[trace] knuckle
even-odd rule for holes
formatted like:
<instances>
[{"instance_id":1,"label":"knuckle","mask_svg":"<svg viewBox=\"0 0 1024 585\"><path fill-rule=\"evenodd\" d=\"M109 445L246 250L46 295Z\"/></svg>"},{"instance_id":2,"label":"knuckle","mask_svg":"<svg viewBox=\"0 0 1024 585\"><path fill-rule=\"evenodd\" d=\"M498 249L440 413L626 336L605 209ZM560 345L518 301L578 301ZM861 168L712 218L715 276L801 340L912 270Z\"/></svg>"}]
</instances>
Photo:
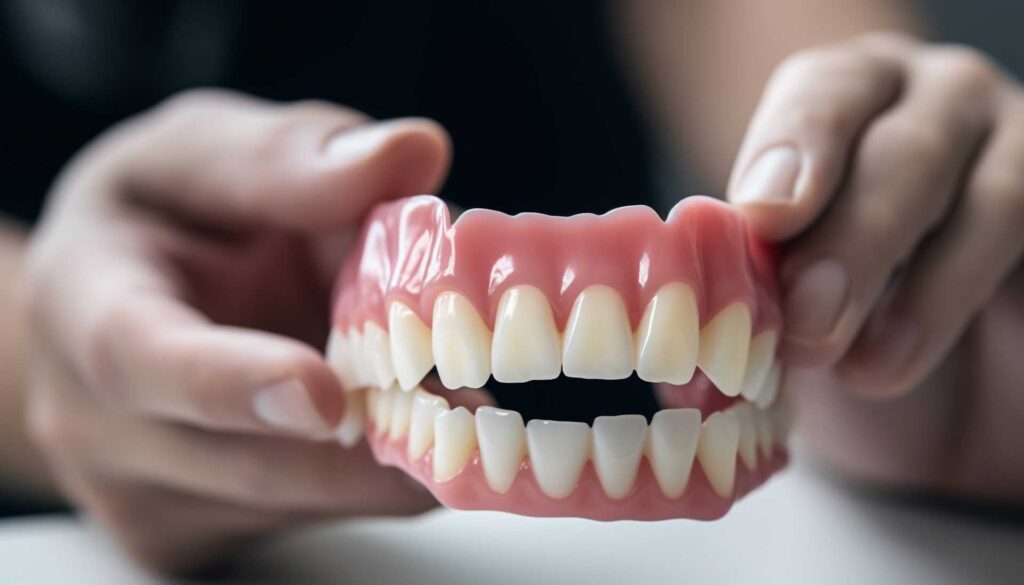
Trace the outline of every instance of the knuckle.
<instances>
[{"instance_id":1,"label":"knuckle","mask_svg":"<svg viewBox=\"0 0 1024 585\"><path fill-rule=\"evenodd\" d=\"M891 163L897 161L913 161L915 165L927 168L936 168L950 159L954 152L955 146L951 137L934 125L921 123L903 116L889 118L868 131L872 134L866 138L866 143L873 146L877 144L881 156Z\"/></svg>"},{"instance_id":2,"label":"knuckle","mask_svg":"<svg viewBox=\"0 0 1024 585\"><path fill-rule=\"evenodd\" d=\"M902 50L915 46L918 42L915 38L905 32L893 30L883 30L868 32L856 37L855 42L871 48L876 48L884 50Z\"/></svg>"},{"instance_id":3,"label":"knuckle","mask_svg":"<svg viewBox=\"0 0 1024 585\"><path fill-rule=\"evenodd\" d=\"M168 97L155 107L154 111L165 115L190 117L200 113L206 112L213 108L219 107L226 103L236 99L237 94L228 90L212 88L195 88L185 90Z\"/></svg>"},{"instance_id":4,"label":"knuckle","mask_svg":"<svg viewBox=\"0 0 1024 585\"><path fill-rule=\"evenodd\" d=\"M933 49L927 56L927 66L931 67L936 75L943 79L949 90L957 95L967 97L975 97L988 92L998 85L1000 77L998 70L990 60L982 53L974 48L963 46L946 46Z\"/></svg>"},{"instance_id":5,"label":"knuckle","mask_svg":"<svg viewBox=\"0 0 1024 585\"><path fill-rule=\"evenodd\" d=\"M43 451L53 453L70 453L83 447L86 443L86 434L83 430L82 417L73 412L60 400L55 396L45 395L39 397L31 403L28 409L26 423L29 436Z\"/></svg>"},{"instance_id":6,"label":"knuckle","mask_svg":"<svg viewBox=\"0 0 1024 585\"><path fill-rule=\"evenodd\" d=\"M968 197L984 207L986 215L1004 220L1008 220L1017 225L1024 221L1024 168L1020 165L1002 165L1002 166L981 172L971 181L968 190Z\"/></svg>"}]
</instances>

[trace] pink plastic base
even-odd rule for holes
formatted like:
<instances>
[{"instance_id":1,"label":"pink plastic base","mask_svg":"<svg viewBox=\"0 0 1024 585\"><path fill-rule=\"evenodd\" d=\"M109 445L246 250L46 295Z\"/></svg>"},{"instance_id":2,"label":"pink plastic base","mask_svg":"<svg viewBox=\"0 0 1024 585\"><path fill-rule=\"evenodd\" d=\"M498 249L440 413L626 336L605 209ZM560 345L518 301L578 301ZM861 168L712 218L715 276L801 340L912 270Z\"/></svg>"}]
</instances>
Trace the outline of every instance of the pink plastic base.
<instances>
[{"instance_id":1,"label":"pink plastic base","mask_svg":"<svg viewBox=\"0 0 1024 585\"><path fill-rule=\"evenodd\" d=\"M700 520L715 520L725 515L735 502L761 485L788 464L788 456L783 449L776 449L770 460L761 459L753 473L738 461L734 496L725 500L713 491L699 463L695 460L687 489L679 499L669 499L661 491L646 458L642 459L636 482L630 495L618 501L605 495L591 463L587 462L576 489L566 498L558 500L546 496L540 489L530 468L529 458L524 461L510 490L504 494L495 493L487 486L477 450L459 475L447 482L439 483L432 479L432 447L418 462L410 463L406 457L406 439L390 442L368 428L368 439L375 457L379 463L400 468L427 488L445 506L456 509L501 511L536 517L575 517L603 521L628 520L643 520L647 521L684 518Z\"/></svg>"}]
</instances>

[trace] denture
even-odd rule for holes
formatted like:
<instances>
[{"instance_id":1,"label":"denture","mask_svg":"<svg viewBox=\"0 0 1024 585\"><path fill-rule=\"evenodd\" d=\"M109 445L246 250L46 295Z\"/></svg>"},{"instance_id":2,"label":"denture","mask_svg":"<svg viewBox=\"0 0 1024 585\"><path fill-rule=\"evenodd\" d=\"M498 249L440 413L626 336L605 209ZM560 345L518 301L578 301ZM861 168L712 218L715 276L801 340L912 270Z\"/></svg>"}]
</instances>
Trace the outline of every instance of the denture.
<instances>
[{"instance_id":1,"label":"denture","mask_svg":"<svg viewBox=\"0 0 1024 585\"><path fill-rule=\"evenodd\" d=\"M369 216L337 279L327 357L346 391L346 410L337 435L343 445L353 445L365 435L379 463L399 467L451 508L499 510L534 516L571 516L602 520L713 519L724 515L736 500L762 484L787 463L788 409L779 396L781 369L775 354L781 326L773 249L751 238L738 214L727 204L705 197L686 197L663 220L648 206L623 207L601 215L550 216L528 213L512 216L485 209L467 210L453 224L447 206L435 196L417 196L380 205ZM449 390L484 387L490 381L518 383L567 377L612 381L633 376L655 384L662 408L649 419L639 414L596 417L592 423L530 419L513 410L484 406L472 411L424 388L423 380L433 372Z\"/></svg>"}]
</instances>

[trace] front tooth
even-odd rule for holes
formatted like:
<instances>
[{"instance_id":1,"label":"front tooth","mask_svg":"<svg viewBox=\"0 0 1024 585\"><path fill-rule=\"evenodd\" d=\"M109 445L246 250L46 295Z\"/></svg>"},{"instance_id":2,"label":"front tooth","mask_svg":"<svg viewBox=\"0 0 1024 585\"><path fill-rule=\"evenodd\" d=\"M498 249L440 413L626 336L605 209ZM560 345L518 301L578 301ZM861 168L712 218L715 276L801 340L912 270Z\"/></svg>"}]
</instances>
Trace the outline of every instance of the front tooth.
<instances>
[{"instance_id":1,"label":"front tooth","mask_svg":"<svg viewBox=\"0 0 1024 585\"><path fill-rule=\"evenodd\" d=\"M394 441L406 436L410 424L412 405L414 398L414 393L403 391L397 385L393 385L391 392L393 393L392 414L390 421L389 432L389 439Z\"/></svg>"},{"instance_id":2,"label":"front tooth","mask_svg":"<svg viewBox=\"0 0 1024 585\"><path fill-rule=\"evenodd\" d=\"M737 396L740 391L748 357L751 332L751 317L749 308L743 303L738 302L730 305L717 314L700 332L700 343L698 363L703 371L719 390L727 396Z\"/></svg>"},{"instance_id":3,"label":"front tooth","mask_svg":"<svg viewBox=\"0 0 1024 585\"><path fill-rule=\"evenodd\" d=\"M364 326L363 344L374 386L382 388L387 388L392 386L395 380L394 370L392 364L389 336L387 332L373 321L367 321Z\"/></svg>"},{"instance_id":4,"label":"front tooth","mask_svg":"<svg viewBox=\"0 0 1024 585\"><path fill-rule=\"evenodd\" d=\"M435 481L440 482L448 481L457 475L468 462L477 446L474 417L466 408L460 406L453 410L442 411L434 417L434 431L433 476Z\"/></svg>"},{"instance_id":5,"label":"front tooth","mask_svg":"<svg viewBox=\"0 0 1024 585\"><path fill-rule=\"evenodd\" d=\"M651 421L648 443L648 454L655 477L664 495L672 499L681 497L687 486L701 433L701 412L696 409L669 409L658 411Z\"/></svg>"},{"instance_id":6,"label":"front tooth","mask_svg":"<svg viewBox=\"0 0 1024 585\"><path fill-rule=\"evenodd\" d=\"M566 497L574 490L589 454L590 440L590 427L584 423L577 422L549 421L534 419L527 424L527 433L529 457L534 476L542 492L551 498L558 499Z\"/></svg>"},{"instance_id":7,"label":"front tooth","mask_svg":"<svg viewBox=\"0 0 1024 585\"><path fill-rule=\"evenodd\" d=\"M683 384L690 381L695 370L699 345L699 315L696 297L691 287L683 283L671 283L661 288L649 302L636 333L635 348L637 359L636 373L643 380L654 383L665 382L673 384Z\"/></svg>"},{"instance_id":8,"label":"front tooth","mask_svg":"<svg viewBox=\"0 0 1024 585\"><path fill-rule=\"evenodd\" d=\"M366 416L366 391L357 390L345 393L345 411L335 433L339 443L346 448L354 446L362 436L364 429L364 421Z\"/></svg>"},{"instance_id":9,"label":"front tooth","mask_svg":"<svg viewBox=\"0 0 1024 585\"><path fill-rule=\"evenodd\" d=\"M478 388L484 385L490 375L491 363L491 333L470 301L459 293L449 291L439 295L434 303L433 320L432 347L438 373L442 383L449 389L465 387Z\"/></svg>"},{"instance_id":10,"label":"front tooth","mask_svg":"<svg viewBox=\"0 0 1024 585\"><path fill-rule=\"evenodd\" d=\"M574 302L565 328L562 361L564 375L576 378L615 380L629 377L634 369L632 335L628 316L620 296L614 289L603 285L593 285L583 290Z\"/></svg>"},{"instance_id":11,"label":"front tooth","mask_svg":"<svg viewBox=\"0 0 1024 585\"><path fill-rule=\"evenodd\" d=\"M778 361L776 361L771 367L765 378L762 388L755 402L758 408L765 409L773 405L777 397L780 388L782 371Z\"/></svg>"},{"instance_id":12,"label":"front tooth","mask_svg":"<svg viewBox=\"0 0 1024 585\"><path fill-rule=\"evenodd\" d=\"M493 377L499 382L520 383L532 380L548 380L558 378L561 368L560 357L561 345L550 305L542 292L533 286L522 285L509 288L500 299L495 321L492 356Z\"/></svg>"},{"instance_id":13,"label":"front tooth","mask_svg":"<svg viewBox=\"0 0 1024 585\"><path fill-rule=\"evenodd\" d=\"M777 333L773 331L763 331L751 339L748 361L740 393L746 400L753 402L760 393L773 362L777 343Z\"/></svg>"},{"instance_id":14,"label":"front tooth","mask_svg":"<svg viewBox=\"0 0 1024 585\"><path fill-rule=\"evenodd\" d=\"M592 456L596 472L607 496L613 499L625 498L633 488L644 447L647 424L643 415L621 415L619 416L601 416L594 419L592 434Z\"/></svg>"},{"instance_id":15,"label":"front tooth","mask_svg":"<svg viewBox=\"0 0 1024 585\"><path fill-rule=\"evenodd\" d=\"M449 404L445 399L420 389L416 389L413 393L414 397L411 415L407 446L407 457L409 461L418 461L434 443L434 420L437 415L449 409Z\"/></svg>"},{"instance_id":16,"label":"front tooth","mask_svg":"<svg viewBox=\"0 0 1024 585\"><path fill-rule=\"evenodd\" d=\"M494 492L506 493L510 488L518 473L521 463L527 452L526 432L522 417L519 412L484 406L478 408L476 414L476 432L479 445L481 461L487 483Z\"/></svg>"},{"instance_id":17,"label":"front tooth","mask_svg":"<svg viewBox=\"0 0 1024 585\"><path fill-rule=\"evenodd\" d=\"M391 355L396 378L403 389L409 390L416 386L434 366L432 351L432 333L415 312L403 303L395 301L390 305L388 323Z\"/></svg>"},{"instance_id":18,"label":"front tooth","mask_svg":"<svg viewBox=\"0 0 1024 585\"><path fill-rule=\"evenodd\" d=\"M736 460L740 431L736 416L728 412L716 412L709 416L703 424L698 445L697 457L712 488L721 498L729 498L733 492L735 480Z\"/></svg>"},{"instance_id":19,"label":"front tooth","mask_svg":"<svg viewBox=\"0 0 1024 585\"><path fill-rule=\"evenodd\" d=\"M396 392L389 389L381 389L376 391L378 392L375 408L375 431L378 436L386 435L389 430L394 402Z\"/></svg>"},{"instance_id":20,"label":"front tooth","mask_svg":"<svg viewBox=\"0 0 1024 585\"><path fill-rule=\"evenodd\" d=\"M735 415L740 429L738 448L739 457L749 471L755 469L757 464L757 432L755 418L754 405L747 403L739 403L732 407L731 410Z\"/></svg>"},{"instance_id":21,"label":"front tooth","mask_svg":"<svg viewBox=\"0 0 1024 585\"><path fill-rule=\"evenodd\" d=\"M774 423L770 414L768 411L758 410L755 413L755 421L758 443L761 453L764 458L770 458L774 449Z\"/></svg>"}]
</instances>

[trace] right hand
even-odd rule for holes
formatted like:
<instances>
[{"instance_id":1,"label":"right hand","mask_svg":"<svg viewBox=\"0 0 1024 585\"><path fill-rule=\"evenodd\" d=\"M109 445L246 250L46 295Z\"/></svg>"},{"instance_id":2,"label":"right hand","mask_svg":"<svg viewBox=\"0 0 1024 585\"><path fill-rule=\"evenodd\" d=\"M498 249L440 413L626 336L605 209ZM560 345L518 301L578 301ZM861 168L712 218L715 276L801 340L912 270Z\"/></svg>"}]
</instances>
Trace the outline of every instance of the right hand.
<instances>
[{"instance_id":1,"label":"right hand","mask_svg":"<svg viewBox=\"0 0 1024 585\"><path fill-rule=\"evenodd\" d=\"M346 405L342 388L318 351L327 337L332 278L363 214L378 200L435 191L448 169L450 150L446 133L434 122L412 119L377 123L354 111L324 103L273 104L225 92L199 91L180 96L111 130L77 156L57 181L41 226L31 241L27 271L32 365L27 391L30 428L69 499L108 528L136 559L161 571L181 572L202 569L253 538L298 522L356 515L418 513L436 504L395 470L378 467L364 444L345 451L331 437Z\"/></svg>"}]
</instances>

